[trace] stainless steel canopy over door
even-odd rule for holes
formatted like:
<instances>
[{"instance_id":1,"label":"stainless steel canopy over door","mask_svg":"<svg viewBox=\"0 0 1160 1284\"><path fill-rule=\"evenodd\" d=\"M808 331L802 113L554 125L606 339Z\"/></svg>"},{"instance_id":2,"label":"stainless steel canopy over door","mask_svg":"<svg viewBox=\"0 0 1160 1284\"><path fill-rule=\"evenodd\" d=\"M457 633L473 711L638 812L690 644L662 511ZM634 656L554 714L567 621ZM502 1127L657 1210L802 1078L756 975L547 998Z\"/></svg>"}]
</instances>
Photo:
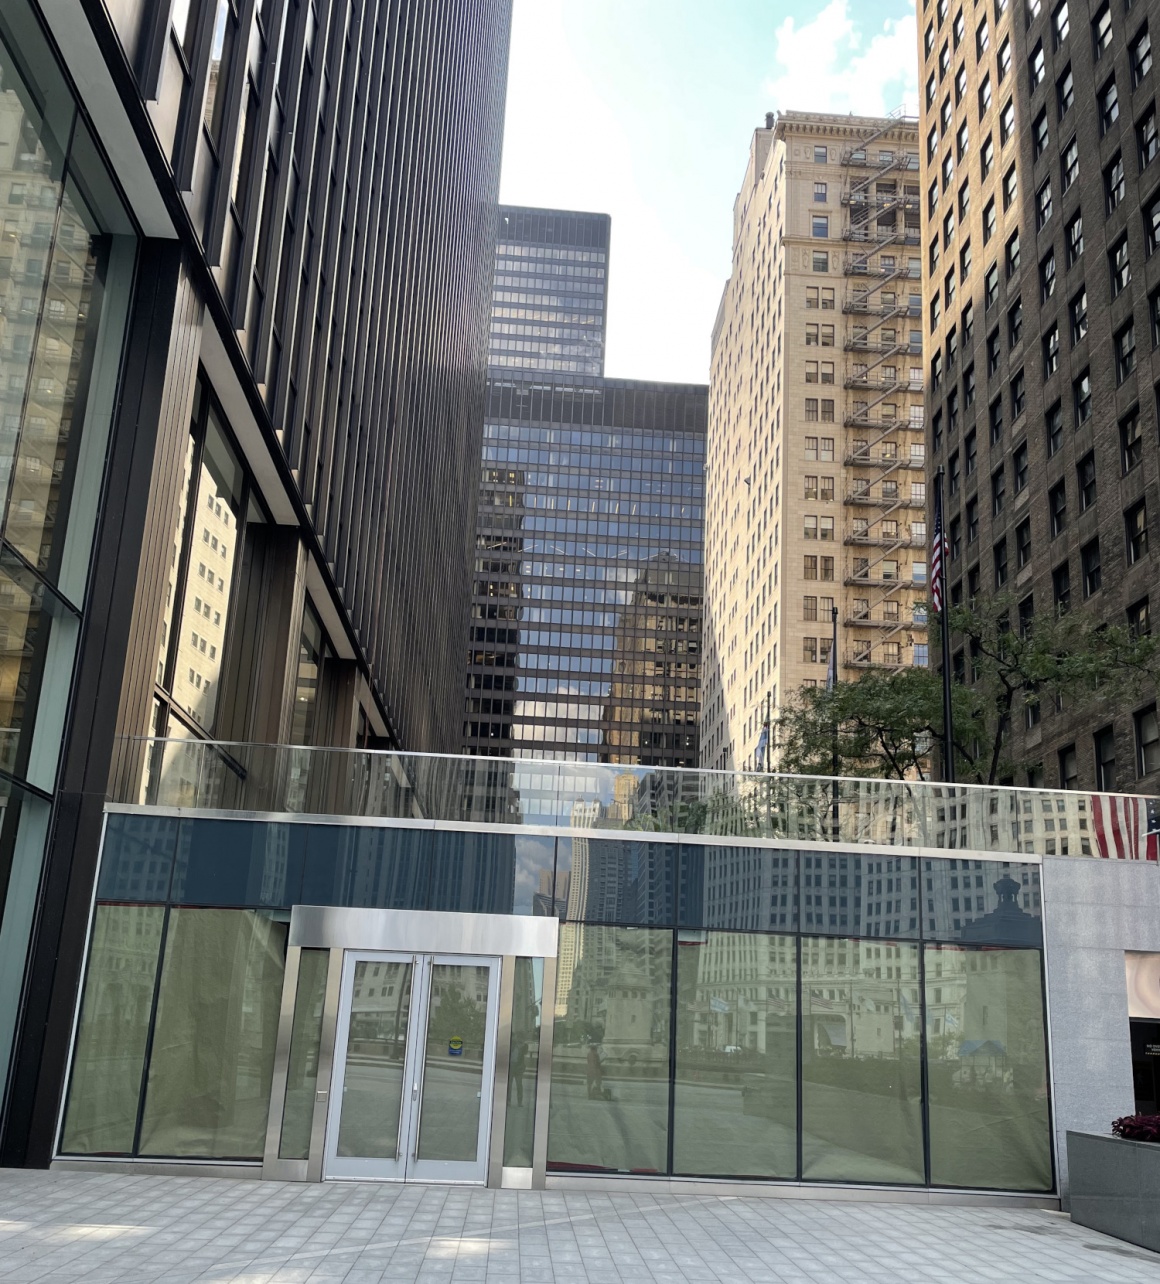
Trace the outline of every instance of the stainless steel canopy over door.
<instances>
[{"instance_id":1,"label":"stainless steel canopy over door","mask_svg":"<svg viewBox=\"0 0 1160 1284\"><path fill-rule=\"evenodd\" d=\"M347 951L344 957L323 1168L325 1178L486 1182L495 1070L500 984L500 958L483 956Z\"/></svg>"}]
</instances>

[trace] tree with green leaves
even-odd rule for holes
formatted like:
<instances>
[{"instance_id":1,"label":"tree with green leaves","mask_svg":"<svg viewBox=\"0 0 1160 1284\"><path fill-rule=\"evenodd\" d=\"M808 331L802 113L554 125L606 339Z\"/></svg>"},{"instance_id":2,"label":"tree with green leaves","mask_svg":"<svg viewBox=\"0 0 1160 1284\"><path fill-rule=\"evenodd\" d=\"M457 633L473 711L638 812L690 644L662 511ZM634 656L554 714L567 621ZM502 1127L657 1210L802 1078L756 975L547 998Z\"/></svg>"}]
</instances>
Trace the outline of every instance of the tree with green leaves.
<instances>
[{"instance_id":1,"label":"tree with green leaves","mask_svg":"<svg viewBox=\"0 0 1160 1284\"><path fill-rule=\"evenodd\" d=\"M1081 707L1113 695L1122 698L1157 686L1160 675L1160 641L1079 611L1020 618L1018 602L1006 594L952 609L952 710L957 780L994 784L1033 764L1012 758L1012 728L1029 707L1062 704ZM923 780L929 774L932 748L941 745L943 720L941 678L937 667L895 670L870 670L854 682L838 682L833 688L806 688L790 697L775 725L780 770L800 774L830 774L835 754L840 775Z\"/></svg>"}]
</instances>

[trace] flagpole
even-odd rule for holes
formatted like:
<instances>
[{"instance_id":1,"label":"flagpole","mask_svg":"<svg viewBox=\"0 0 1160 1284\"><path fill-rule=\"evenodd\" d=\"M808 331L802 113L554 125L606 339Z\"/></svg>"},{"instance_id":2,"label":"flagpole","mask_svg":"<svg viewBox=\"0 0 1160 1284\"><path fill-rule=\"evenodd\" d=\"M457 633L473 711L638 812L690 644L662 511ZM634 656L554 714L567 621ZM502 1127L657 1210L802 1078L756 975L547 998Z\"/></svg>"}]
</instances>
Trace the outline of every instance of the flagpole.
<instances>
[{"instance_id":1,"label":"flagpole","mask_svg":"<svg viewBox=\"0 0 1160 1284\"><path fill-rule=\"evenodd\" d=\"M944 468L940 465L935 474L935 521L934 538L937 543L937 593L941 632L943 715L943 779L949 783L955 783L954 740L953 729L949 612L950 605L947 593L946 576L947 551L943 517L943 490Z\"/></svg>"}]
</instances>

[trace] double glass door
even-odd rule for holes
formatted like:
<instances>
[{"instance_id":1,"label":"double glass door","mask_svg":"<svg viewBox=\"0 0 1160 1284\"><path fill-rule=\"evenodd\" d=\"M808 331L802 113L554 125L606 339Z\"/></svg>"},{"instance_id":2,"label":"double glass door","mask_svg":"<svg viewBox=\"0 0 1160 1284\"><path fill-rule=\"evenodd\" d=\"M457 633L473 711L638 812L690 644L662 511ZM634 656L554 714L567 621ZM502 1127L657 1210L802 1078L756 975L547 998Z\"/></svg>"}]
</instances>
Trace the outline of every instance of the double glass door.
<instances>
[{"instance_id":1,"label":"double glass door","mask_svg":"<svg viewBox=\"0 0 1160 1284\"><path fill-rule=\"evenodd\" d=\"M499 991L499 958L457 955L348 951L344 959L323 1173L328 1178L486 1182L492 1104Z\"/></svg>"}]
</instances>

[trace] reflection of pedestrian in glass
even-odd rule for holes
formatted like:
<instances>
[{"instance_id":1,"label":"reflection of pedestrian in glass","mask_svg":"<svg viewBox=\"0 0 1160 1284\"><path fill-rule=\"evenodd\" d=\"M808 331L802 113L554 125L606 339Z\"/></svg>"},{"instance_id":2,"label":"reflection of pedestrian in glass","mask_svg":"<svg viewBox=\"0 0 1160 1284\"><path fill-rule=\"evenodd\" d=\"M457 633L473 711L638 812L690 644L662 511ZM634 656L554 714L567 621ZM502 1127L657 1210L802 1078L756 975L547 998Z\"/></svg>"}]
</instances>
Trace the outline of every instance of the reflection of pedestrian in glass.
<instances>
[{"instance_id":1,"label":"reflection of pedestrian in glass","mask_svg":"<svg viewBox=\"0 0 1160 1284\"><path fill-rule=\"evenodd\" d=\"M524 1091L523 1081L527 1060L527 1043L520 1041L514 1045L509 1074L508 1102L511 1103L511 1091L513 1084L516 1092L517 1105L522 1107Z\"/></svg>"},{"instance_id":2,"label":"reflection of pedestrian in glass","mask_svg":"<svg viewBox=\"0 0 1160 1284\"><path fill-rule=\"evenodd\" d=\"M599 1046L595 1043L590 1043L587 1055L586 1071L587 1093L589 1098L604 1099L602 1059Z\"/></svg>"}]
</instances>

